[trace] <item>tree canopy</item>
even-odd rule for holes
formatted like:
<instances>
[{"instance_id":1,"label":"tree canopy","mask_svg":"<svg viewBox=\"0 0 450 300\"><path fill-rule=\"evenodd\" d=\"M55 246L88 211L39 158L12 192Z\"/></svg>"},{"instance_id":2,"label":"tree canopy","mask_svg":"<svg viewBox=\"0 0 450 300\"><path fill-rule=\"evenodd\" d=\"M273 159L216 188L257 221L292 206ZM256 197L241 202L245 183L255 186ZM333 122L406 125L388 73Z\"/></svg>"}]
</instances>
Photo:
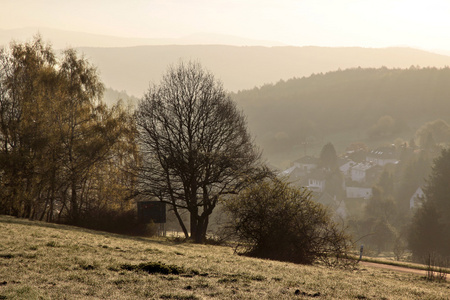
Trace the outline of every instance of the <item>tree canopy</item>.
<instances>
[{"instance_id":1,"label":"tree canopy","mask_svg":"<svg viewBox=\"0 0 450 300\"><path fill-rule=\"evenodd\" d=\"M68 49L59 56L38 36L31 42L22 44L12 43L10 47L0 50L0 212L17 216L51 221L64 220L78 225L89 215L122 205L121 200L125 198L132 180L129 178L120 183L116 180L124 177L121 169L128 160L124 159L119 162L119 156L130 152L132 145L125 142L132 128L130 115L119 105L109 108L102 102L103 85L100 80L95 67L73 49Z\"/></svg>"},{"instance_id":2,"label":"tree canopy","mask_svg":"<svg viewBox=\"0 0 450 300\"><path fill-rule=\"evenodd\" d=\"M421 126L416 132L416 136L418 141L421 146L425 148L429 148L433 146L437 143L450 143L450 127L446 122L441 119L430 121ZM432 142L429 141L432 140Z\"/></svg>"},{"instance_id":3,"label":"tree canopy","mask_svg":"<svg viewBox=\"0 0 450 300\"><path fill-rule=\"evenodd\" d=\"M260 153L253 143L250 135L247 130L245 117L226 93L221 84L212 74L202 68L201 64L194 62L181 62L179 65L169 68L159 84L151 86L136 110L136 117L139 134L139 145L142 156L142 164L139 170L140 186L141 193L158 199L170 204L186 236L191 237L197 242L204 242L210 216L221 197L238 192L260 172ZM190 234L180 215L183 210L188 210L190 217Z\"/></svg>"}]
</instances>

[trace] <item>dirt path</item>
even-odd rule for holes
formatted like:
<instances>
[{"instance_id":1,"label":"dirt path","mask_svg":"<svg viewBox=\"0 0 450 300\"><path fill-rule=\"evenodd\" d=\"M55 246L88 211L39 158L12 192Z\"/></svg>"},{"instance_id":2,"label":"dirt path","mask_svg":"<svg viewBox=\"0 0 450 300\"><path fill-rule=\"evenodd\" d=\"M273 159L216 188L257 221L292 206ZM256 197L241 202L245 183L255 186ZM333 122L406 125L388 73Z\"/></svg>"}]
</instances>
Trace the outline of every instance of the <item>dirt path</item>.
<instances>
[{"instance_id":1,"label":"dirt path","mask_svg":"<svg viewBox=\"0 0 450 300\"><path fill-rule=\"evenodd\" d=\"M383 264L368 262L361 261L359 264L361 266L373 267L377 268L381 268L395 271L408 273L415 274L423 276L426 276L426 271L424 270L413 269L404 267L395 266ZM448 274L445 280L450 281L450 277Z\"/></svg>"}]
</instances>

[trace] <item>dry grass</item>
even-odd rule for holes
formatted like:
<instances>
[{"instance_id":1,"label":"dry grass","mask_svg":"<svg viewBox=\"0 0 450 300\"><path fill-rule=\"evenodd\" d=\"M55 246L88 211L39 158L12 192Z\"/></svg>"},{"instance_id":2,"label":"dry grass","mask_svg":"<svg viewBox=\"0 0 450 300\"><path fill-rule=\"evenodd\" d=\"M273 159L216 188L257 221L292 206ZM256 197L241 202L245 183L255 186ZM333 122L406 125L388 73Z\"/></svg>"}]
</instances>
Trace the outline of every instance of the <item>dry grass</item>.
<instances>
[{"instance_id":1,"label":"dry grass","mask_svg":"<svg viewBox=\"0 0 450 300\"><path fill-rule=\"evenodd\" d=\"M320 266L305 266L243 257L233 254L233 249L226 247L176 243L165 239L129 237L65 226L29 221L0 215L0 299L213 299L399 299L450 299L450 283L428 282L419 276L378 269L335 270ZM148 263L156 263L182 270L181 274L148 273L141 267Z\"/></svg>"}]
</instances>

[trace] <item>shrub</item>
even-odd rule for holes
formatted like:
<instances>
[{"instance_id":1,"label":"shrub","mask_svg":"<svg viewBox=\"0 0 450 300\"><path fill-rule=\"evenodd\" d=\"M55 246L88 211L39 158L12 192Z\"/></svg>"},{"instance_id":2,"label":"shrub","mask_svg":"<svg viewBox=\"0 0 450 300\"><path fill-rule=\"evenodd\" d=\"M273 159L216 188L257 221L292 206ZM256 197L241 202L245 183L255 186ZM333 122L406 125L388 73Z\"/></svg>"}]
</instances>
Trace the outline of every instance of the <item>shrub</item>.
<instances>
[{"instance_id":1,"label":"shrub","mask_svg":"<svg viewBox=\"0 0 450 300\"><path fill-rule=\"evenodd\" d=\"M426 267L426 276L425 278L430 281L434 281L445 282L446 280L447 275L448 271L447 267L449 266L449 260L435 253L429 253L425 256L424 260Z\"/></svg>"},{"instance_id":2,"label":"shrub","mask_svg":"<svg viewBox=\"0 0 450 300\"><path fill-rule=\"evenodd\" d=\"M306 264L310 264L318 260L322 260L330 264L342 262L349 248L349 238L339 226L332 221L330 213L320 204L312 201L311 194L308 190L291 187L288 183L278 179L274 179L256 184L235 197L226 201L225 208L230 215L230 223L228 227L235 235L239 243L236 248L237 252L257 257Z\"/></svg>"}]
</instances>

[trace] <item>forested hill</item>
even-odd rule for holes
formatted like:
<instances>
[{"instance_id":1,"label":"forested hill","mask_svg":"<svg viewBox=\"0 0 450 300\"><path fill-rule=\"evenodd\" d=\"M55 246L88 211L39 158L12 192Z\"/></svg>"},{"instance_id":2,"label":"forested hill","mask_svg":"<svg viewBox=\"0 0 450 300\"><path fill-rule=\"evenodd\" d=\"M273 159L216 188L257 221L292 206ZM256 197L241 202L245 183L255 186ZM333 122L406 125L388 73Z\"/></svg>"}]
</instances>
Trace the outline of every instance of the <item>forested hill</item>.
<instances>
[{"instance_id":1,"label":"forested hill","mask_svg":"<svg viewBox=\"0 0 450 300\"><path fill-rule=\"evenodd\" d=\"M243 109L248 118L249 127L268 157L277 157L284 160L297 158L303 154L306 141L312 148L316 142L318 148L323 143L330 141L343 148L346 143L357 140L369 143L380 143L384 141L392 141L398 137L409 139L413 137L415 130L425 122L441 118L447 121L450 119L450 68L424 68L392 69L384 68L358 68L313 75L309 77L291 79L274 84L235 93L233 97ZM389 123L383 128L383 121Z\"/></svg>"},{"instance_id":2,"label":"forested hill","mask_svg":"<svg viewBox=\"0 0 450 300\"><path fill-rule=\"evenodd\" d=\"M230 91L236 92L240 90L248 89L268 83L275 83L281 79L286 80L290 78L308 76L314 73L327 72L336 70L360 67L367 68L378 68L384 66L391 68L408 68L412 65L423 67L440 67L450 66L450 57L410 48L381 48L377 49L352 47L346 48L311 47L260 47L256 46L246 47L215 45L173 45L169 46L151 46L108 48L77 48L99 69L103 83L119 91L124 90L137 97L141 97L148 88L150 82L158 83L168 66L178 63L180 59L185 60L197 60L223 82L225 88Z\"/></svg>"}]
</instances>

